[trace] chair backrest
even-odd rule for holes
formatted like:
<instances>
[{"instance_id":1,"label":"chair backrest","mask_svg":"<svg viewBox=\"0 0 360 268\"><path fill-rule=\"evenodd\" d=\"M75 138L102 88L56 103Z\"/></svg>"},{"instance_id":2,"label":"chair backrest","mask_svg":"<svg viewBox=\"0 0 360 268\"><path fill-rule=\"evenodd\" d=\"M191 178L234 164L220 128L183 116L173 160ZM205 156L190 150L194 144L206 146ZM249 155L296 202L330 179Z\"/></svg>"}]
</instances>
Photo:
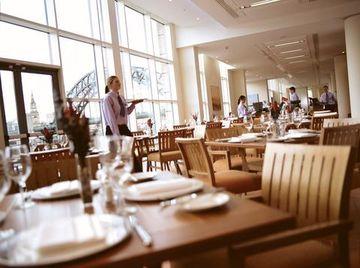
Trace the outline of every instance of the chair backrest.
<instances>
[{"instance_id":1,"label":"chair backrest","mask_svg":"<svg viewBox=\"0 0 360 268\"><path fill-rule=\"evenodd\" d=\"M159 150L160 153L164 152L173 151L178 151L178 147L176 143L175 144L175 139L183 137L183 133L185 132L181 129L177 130L165 131L158 132Z\"/></svg>"},{"instance_id":2,"label":"chair backrest","mask_svg":"<svg viewBox=\"0 0 360 268\"><path fill-rule=\"evenodd\" d=\"M304 122L300 122L299 126L298 124L298 129L310 129L311 127L311 122L309 121L302 121Z\"/></svg>"},{"instance_id":3,"label":"chair backrest","mask_svg":"<svg viewBox=\"0 0 360 268\"><path fill-rule=\"evenodd\" d=\"M188 126L185 124L181 124L183 125L173 125L173 128L174 130L186 128Z\"/></svg>"},{"instance_id":4,"label":"chair backrest","mask_svg":"<svg viewBox=\"0 0 360 268\"><path fill-rule=\"evenodd\" d=\"M206 124L206 128L222 128L222 122L207 122Z\"/></svg>"},{"instance_id":5,"label":"chair backrest","mask_svg":"<svg viewBox=\"0 0 360 268\"><path fill-rule=\"evenodd\" d=\"M134 137L139 136L145 135L145 132L143 131L132 131L132 134Z\"/></svg>"},{"instance_id":6,"label":"chair backrest","mask_svg":"<svg viewBox=\"0 0 360 268\"><path fill-rule=\"evenodd\" d=\"M239 132L238 128L232 127L230 128L207 128L205 133L206 139L206 140L210 141L214 141L217 139L233 137L239 136Z\"/></svg>"},{"instance_id":7,"label":"chair backrest","mask_svg":"<svg viewBox=\"0 0 360 268\"><path fill-rule=\"evenodd\" d=\"M324 127L334 127L347 125L360 124L360 118L339 118L335 119L324 119L323 126Z\"/></svg>"},{"instance_id":8,"label":"chair backrest","mask_svg":"<svg viewBox=\"0 0 360 268\"><path fill-rule=\"evenodd\" d=\"M326 113L322 114L314 115L311 120L311 129L316 130L320 130L322 129L324 120L327 119L338 118L338 114L336 113Z\"/></svg>"},{"instance_id":9,"label":"chair backrest","mask_svg":"<svg viewBox=\"0 0 360 268\"><path fill-rule=\"evenodd\" d=\"M183 129L183 137L186 138L194 138L194 133L195 129L193 128L187 128Z\"/></svg>"},{"instance_id":10,"label":"chair backrest","mask_svg":"<svg viewBox=\"0 0 360 268\"><path fill-rule=\"evenodd\" d=\"M319 222L342 219L347 217L348 210L351 169L353 163L351 157L351 146L333 146L305 145L293 144L289 145L269 143L266 148L265 156L262 175L262 193L265 203L272 207L291 213L297 217L298 226L310 225Z\"/></svg>"},{"instance_id":11,"label":"chair backrest","mask_svg":"<svg viewBox=\"0 0 360 268\"><path fill-rule=\"evenodd\" d=\"M286 132L290 130L291 129L297 129L296 125L293 123L289 123L287 124L286 125L285 130Z\"/></svg>"},{"instance_id":12,"label":"chair backrest","mask_svg":"<svg viewBox=\"0 0 360 268\"><path fill-rule=\"evenodd\" d=\"M214 172L211 162L209 154L205 145L203 139L195 139L177 138L176 142L180 150L185 164L187 176L191 178L194 177L200 178L204 178L213 185L215 185Z\"/></svg>"},{"instance_id":13,"label":"chair backrest","mask_svg":"<svg viewBox=\"0 0 360 268\"><path fill-rule=\"evenodd\" d=\"M35 152L31 153L32 167L32 171L27 181L27 188L31 190L50 185L56 182L63 180L72 180L77 178L76 168L76 164L74 156L68 148L66 149L59 149L51 150L40 152Z\"/></svg>"},{"instance_id":14,"label":"chair backrest","mask_svg":"<svg viewBox=\"0 0 360 268\"><path fill-rule=\"evenodd\" d=\"M346 125L334 127L324 127L322 130L320 140L320 144L325 145L349 145L353 147L355 151L356 157L356 162L360 162L360 123L355 125Z\"/></svg>"}]
</instances>

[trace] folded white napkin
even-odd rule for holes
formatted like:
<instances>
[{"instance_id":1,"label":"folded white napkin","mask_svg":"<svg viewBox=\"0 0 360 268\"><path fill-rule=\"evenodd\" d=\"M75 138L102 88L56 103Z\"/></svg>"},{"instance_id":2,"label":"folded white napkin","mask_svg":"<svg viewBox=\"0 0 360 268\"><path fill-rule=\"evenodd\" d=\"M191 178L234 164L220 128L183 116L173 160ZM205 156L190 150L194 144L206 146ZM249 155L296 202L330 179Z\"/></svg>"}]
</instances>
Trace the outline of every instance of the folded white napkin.
<instances>
[{"instance_id":1,"label":"folded white napkin","mask_svg":"<svg viewBox=\"0 0 360 268\"><path fill-rule=\"evenodd\" d=\"M141 195L157 194L178 190L185 189L191 186L192 184L191 180L185 179L172 179L174 180L154 181L148 182L137 185L132 186L132 189L136 194Z\"/></svg>"},{"instance_id":2,"label":"folded white napkin","mask_svg":"<svg viewBox=\"0 0 360 268\"><path fill-rule=\"evenodd\" d=\"M72 180L74 181L64 181L52 184L48 189L49 189L49 194L50 196L54 196L71 193L75 193L79 192L79 182L76 180Z\"/></svg>"},{"instance_id":3,"label":"folded white napkin","mask_svg":"<svg viewBox=\"0 0 360 268\"><path fill-rule=\"evenodd\" d=\"M62 219L44 223L39 226L37 236L32 246L39 254L44 255L55 254L59 251L73 249L94 245L100 243L104 243L106 239L105 231L96 215L82 215L75 217Z\"/></svg>"},{"instance_id":4,"label":"folded white napkin","mask_svg":"<svg viewBox=\"0 0 360 268\"><path fill-rule=\"evenodd\" d=\"M78 194L80 191L80 185L78 180L72 180L70 181L64 181L55 183L50 186L45 188L45 194L48 196L60 196L66 194ZM91 188L94 190L99 188L100 186L100 181L96 180L91 180Z\"/></svg>"},{"instance_id":5,"label":"folded white napkin","mask_svg":"<svg viewBox=\"0 0 360 268\"><path fill-rule=\"evenodd\" d=\"M256 135L243 135L239 137L233 137L228 141L231 142L235 143L238 142L252 142L257 140L257 139Z\"/></svg>"}]
</instances>

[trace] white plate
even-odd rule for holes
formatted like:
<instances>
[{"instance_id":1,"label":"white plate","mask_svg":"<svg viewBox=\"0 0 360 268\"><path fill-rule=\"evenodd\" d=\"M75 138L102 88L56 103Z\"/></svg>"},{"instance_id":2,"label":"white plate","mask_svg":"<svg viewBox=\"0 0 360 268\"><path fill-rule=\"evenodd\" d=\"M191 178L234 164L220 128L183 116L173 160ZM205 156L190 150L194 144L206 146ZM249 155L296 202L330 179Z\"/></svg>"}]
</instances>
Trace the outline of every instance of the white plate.
<instances>
[{"instance_id":1,"label":"white plate","mask_svg":"<svg viewBox=\"0 0 360 268\"><path fill-rule=\"evenodd\" d=\"M139 195L136 190L136 185L131 186L127 188L124 192L124 196L127 200L134 201L156 201L174 198L183 195L198 191L202 189L203 189L204 183L198 180L194 179L190 179L186 178L186 180L188 180L191 182L188 187L177 190L168 191L160 193L153 194ZM140 185L142 185L154 183L157 181L151 181L149 182L145 182Z\"/></svg>"},{"instance_id":2,"label":"white plate","mask_svg":"<svg viewBox=\"0 0 360 268\"><path fill-rule=\"evenodd\" d=\"M232 143L245 143L256 142L261 140L263 139L256 137L252 138L244 137L246 138L238 137L234 137L232 138L227 142Z\"/></svg>"},{"instance_id":3,"label":"white plate","mask_svg":"<svg viewBox=\"0 0 360 268\"><path fill-rule=\"evenodd\" d=\"M94 254L105 250L121 242L127 238L130 232L126 222L122 217L108 214L104 214L102 215L98 215L100 222L106 232L106 238L105 243L94 244L82 247L73 248L69 247L60 251L60 250L55 254L44 256L39 255L36 251L26 246L32 243L35 234L37 234L39 226L24 231L17 234L10 242L11 245L7 255L7 259L3 258L4 256L0 257L0 265L23 267L24 266L30 266L47 265L69 261Z\"/></svg>"},{"instance_id":4,"label":"white plate","mask_svg":"<svg viewBox=\"0 0 360 268\"><path fill-rule=\"evenodd\" d=\"M35 200L49 200L63 198L69 197L76 196L80 194L80 191L77 192L71 191L68 192L55 195L50 195L50 194L49 190L51 186L46 186L48 187L43 187L36 190L32 193L31 198ZM101 184L100 181L96 180L91 180L91 187L93 191L95 191L99 189Z\"/></svg>"},{"instance_id":5,"label":"white plate","mask_svg":"<svg viewBox=\"0 0 360 268\"><path fill-rule=\"evenodd\" d=\"M154 179L158 172L154 171L150 172L143 172L135 173L131 174L130 178L129 180L133 182L141 182L146 181L152 179Z\"/></svg>"},{"instance_id":6,"label":"white plate","mask_svg":"<svg viewBox=\"0 0 360 268\"><path fill-rule=\"evenodd\" d=\"M181 209L186 211L193 212L199 211L206 210L222 206L229 202L230 198L229 194L219 192L221 193L209 193L200 195L196 198L189 201L181 205Z\"/></svg>"}]
</instances>

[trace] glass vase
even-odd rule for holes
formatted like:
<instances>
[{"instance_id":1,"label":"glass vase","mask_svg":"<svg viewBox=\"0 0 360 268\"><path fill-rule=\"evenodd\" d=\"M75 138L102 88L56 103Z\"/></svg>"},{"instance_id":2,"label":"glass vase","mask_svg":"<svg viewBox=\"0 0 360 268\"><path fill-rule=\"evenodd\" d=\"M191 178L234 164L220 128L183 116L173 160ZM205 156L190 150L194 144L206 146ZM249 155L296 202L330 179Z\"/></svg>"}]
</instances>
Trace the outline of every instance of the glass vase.
<instances>
[{"instance_id":1,"label":"glass vase","mask_svg":"<svg viewBox=\"0 0 360 268\"><path fill-rule=\"evenodd\" d=\"M76 154L75 156L76 160L77 172L77 177L79 181L80 185L80 193L81 197L84 207L85 212L90 213L92 213L93 207L92 205L93 195L91 187L91 180L90 171L85 157L82 157Z\"/></svg>"}]
</instances>

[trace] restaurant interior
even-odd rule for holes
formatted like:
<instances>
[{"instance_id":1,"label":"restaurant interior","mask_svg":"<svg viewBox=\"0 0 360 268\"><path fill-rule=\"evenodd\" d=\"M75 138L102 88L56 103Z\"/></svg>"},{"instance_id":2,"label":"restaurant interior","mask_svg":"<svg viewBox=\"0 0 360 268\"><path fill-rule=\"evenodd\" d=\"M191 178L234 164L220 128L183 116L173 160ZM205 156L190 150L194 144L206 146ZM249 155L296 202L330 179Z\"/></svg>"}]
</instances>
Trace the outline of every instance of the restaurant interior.
<instances>
[{"instance_id":1,"label":"restaurant interior","mask_svg":"<svg viewBox=\"0 0 360 268\"><path fill-rule=\"evenodd\" d=\"M159 267L165 268L196 267L283 268L360 267L360 0L0 0L0 267Z\"/></svg>"}]
</instances>

